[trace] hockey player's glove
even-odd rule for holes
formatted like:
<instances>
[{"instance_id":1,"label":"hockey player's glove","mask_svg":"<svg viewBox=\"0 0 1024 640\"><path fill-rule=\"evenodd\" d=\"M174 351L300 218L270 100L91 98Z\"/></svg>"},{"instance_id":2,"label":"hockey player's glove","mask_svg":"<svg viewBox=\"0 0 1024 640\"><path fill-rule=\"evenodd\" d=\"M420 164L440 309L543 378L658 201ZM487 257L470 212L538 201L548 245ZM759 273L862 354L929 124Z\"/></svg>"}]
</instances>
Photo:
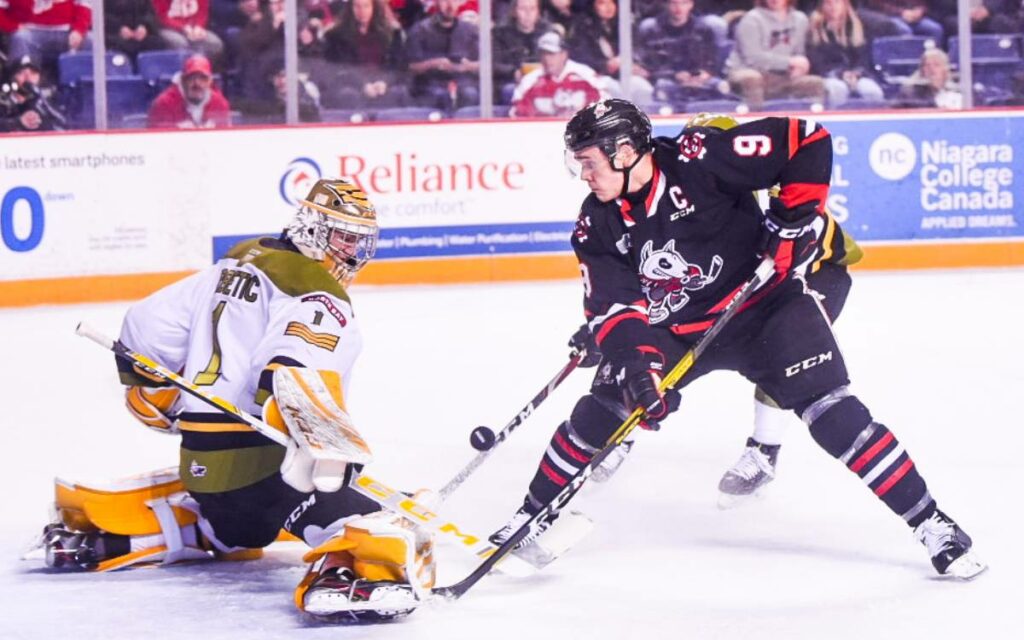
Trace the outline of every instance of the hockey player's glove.
<instances>
[{"instance_id":1,"label":"hockey player's glove","mask_svg":"<svg viewBox=\"0 0 1024 640\"><path fill-rule=\"evenodd\" d=\"M826 225L826 220L823 214L817 210L818 201L807 202L791 209L785 207L779 199L772 198L764 219L765 233L763 243L763 254L773 258L775 262L775 271L781 274L788 272L811 257L818 248L818 243Z\"/></svg>"},{"instance_id":2,"label":"hockey player's glove","mask_svg":"<svg viewBox=\"0 0 1024 640\"><path fill-rule=\"evenodd\" d=\"M623 390L626 404L631 411L637 408L643 408L647 417L640 423L641 427L651 430L660 429L659 421L678 408L680 401L680 394L674 390L662 393L659 389L665 364L664 354L653 347L646 346L640 348L623 358L619 375L620 386Z\"/></svg>"},{"instance_id":3,"label":"hockey player's glove","mask_svg":"<svg viewBox=\"0 0 1024 640\"><path fill-rule=\"evenodd\" d=\"M598 365L602 358L602 354L587 323L584 323L573 335L568 344L571 348L585 354L578 365L580 368L590 368Z\"/></svg>"}]
</instances>

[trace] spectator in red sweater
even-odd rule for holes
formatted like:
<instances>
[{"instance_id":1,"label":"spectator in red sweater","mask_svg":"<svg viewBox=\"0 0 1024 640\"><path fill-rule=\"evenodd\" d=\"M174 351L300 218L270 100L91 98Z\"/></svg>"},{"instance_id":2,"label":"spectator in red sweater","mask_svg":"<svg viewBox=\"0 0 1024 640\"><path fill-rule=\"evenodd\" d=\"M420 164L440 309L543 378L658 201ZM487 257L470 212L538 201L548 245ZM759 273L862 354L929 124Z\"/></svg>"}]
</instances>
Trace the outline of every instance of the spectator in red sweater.
<instances>
[{"instance_id":1,"label":"spectator in red sweater","mask_svg":"<svg viewBox=\"0 0 1024 640\"><path fill-rule=\"evenodd\" d=\"M572 115L587 105L604 97L597 85L597 73L585 65L569 60L569 54L559 33L553 31L540 36L537 45L542 65L524 76L515 90L510 117L551 117Z\"/></svg>"},{"instance_id":2,"label":"spectator in red sweater","mask_svg":"<svg viewBox=\"0 0 1024 640\"><path fill-rule=\"evenodd\" d=\"M28 55L39 60L47 72L56 71L56 61L60 54L69 51L87 51L92 47L89 35L92 18L88 0L0 0L0 30L10 34L8 57L14 61Z\"/></svg>"},{"instance_id":3,"label":"spectator in red sweater","mask_svg":"<svg viewBox=\"0 0 1024 640\"><path fill-rule=\"evenodd\" d=\"M147 127L152 128L213 128L230 126L230 106L226 98L213 86L210 60L198 54L186 60L180 73L176 74L171 84L154 100L149 109Z\"/></svg>"},{"instance_id":4,"label":"spectator in red sweater","mask_svg":"<svg viewBox=\"0 0 1024 640\"><path fill-rule=\"evenodd\" d=\"M151 0L160 26L160 34L169 49L189 49L215 60L222 53L224 46L223 42L217 34L207 29L209 18L209 0Z\"/></svg>"}]
</instances>

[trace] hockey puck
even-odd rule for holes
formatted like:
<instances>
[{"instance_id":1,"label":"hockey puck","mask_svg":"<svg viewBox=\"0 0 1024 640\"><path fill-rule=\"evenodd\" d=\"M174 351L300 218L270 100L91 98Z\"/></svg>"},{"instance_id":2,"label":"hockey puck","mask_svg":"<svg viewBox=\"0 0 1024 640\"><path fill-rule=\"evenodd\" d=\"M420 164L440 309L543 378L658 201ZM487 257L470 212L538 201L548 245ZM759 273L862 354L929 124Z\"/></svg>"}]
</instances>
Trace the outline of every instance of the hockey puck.
<instances>
[{"instance_id":1,"label":"hockey puck","mask_svg":"<svg viewBox=\"0 0 1024 640\"><path fill-rule=\"evenodd\" d=\"M493 431L489 428L485 426L479 426L472 431L470 438L471 446L478 451L486 451L491 449L494 445L496 441L496 437Z\"/></svg>"}]
</instances>

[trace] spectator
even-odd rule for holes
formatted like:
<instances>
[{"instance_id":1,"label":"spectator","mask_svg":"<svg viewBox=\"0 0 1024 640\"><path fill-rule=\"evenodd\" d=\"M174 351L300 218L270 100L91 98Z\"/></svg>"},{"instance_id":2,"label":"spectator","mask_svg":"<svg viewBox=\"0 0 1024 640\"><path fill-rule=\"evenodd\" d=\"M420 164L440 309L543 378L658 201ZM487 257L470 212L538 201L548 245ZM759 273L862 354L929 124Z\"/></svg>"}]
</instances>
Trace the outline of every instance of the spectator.
<instances>
[{"instance_id":1,"label":"spectator","mask_svg":"<svg viewBox=\"0 0 1024 640\"><path fill-rule=\"evenodd\" d=\"M617 8L616 0L592 0L586 11L575 19L569 37L569 47L572 57L581 63L591 67L602 76L602 86L610 94L617 97L627 97L639 104L650 104L653 92L653 88L647 78L650 74L643 66L635 61L632 68L632 86L626 92L615 79L619 77L621 62L619 55Z\"/></svg>"},{"instance_id":2,"label":"spectator","mask_svg":"<svg viewBox=\"0 0 1024 640\"><path fill-rule=\"evenodd\" d=\"M159 33L166 47L173 49L189 49L201 54L210 59L217 60L224 48L223 42L217 34L207 29L209 17L209 0L152 0L159 26Z\"/></svg>"},{"instance_id":3,"label":"spectator","mask_svg":"<svg viewBox=\"0 0 1024 640\"><path fill-rule=\"evenodd\" d=\"M600 99L602 95L597 85L597 77L593 69L569 59L569 53L560 34L552 30L539 38L538 45L541 66L525 75L515 89L510 117L542 117L571 116L585 106Z\"/></svg>"},{"instance_id":4,"label":"spectator","mask_svg":"<svg viewBox=\"0 0 1024 640\"><path fill-rule=\"evenodd\" d=\"M422 0L389 0L389 7L398 20L403 30L407 32L409 29L423 18L425 14L425 8Z\"/></svg>"},{"instance_id":5,"label":"spectator","mask_svg":"<svg viewBox=\"0 0 1024 640\"><path fill-rule=\"evenodd\" d=\"M87 51L92 47L89 32L92 20L91 10L87 0L0 0L0 30L11 34L9 40L8 59L18 60L28 55L37 60L47 75L56 76L58 56L64 52Z\"/></svg>"},{"instance_id":6,"label":"spectator","mask_svg":"<svg viewBox=\"0 0 1024 640\"><path fill-rule=\"evenodd\" d=\"M574 17L573 6L572 8L573 0L543 0L541 6L544 19L556 27L564 36L568 34L571 28Z\"/></svg>"},{"instance_id":7,"label":"spectator","mask_svg":"<svg viewBox=\"0 0 1024 640\"><path fill-rule=\"evenodd\" d=\"M450 109L479 103L478 76L479 72L478 51L478 29L476 25L456 18L461 0L437 0L437 13L422 19L409 31L408 44L409 70L413 77L412 96L426 106L444 109Z\"/></svg>"},{"instance_id":8,"label":"spectator","mask_svg":"<svg viewBox=\"0 0 1024 640\"><path fill-rule=\"evenodd\" d=\"M226 127L230 126L230 106L227 100L213 84L211 63L207 57L197 54L190 57L184 62L182 70L174 76L171 84L159 95L155 98L149 109L147 127L152 128L181 128L185 129Z\"/></svg>"},{"instance_id":9,"label":"spectator","mask_svg":"<svg viewBox=\"0 0 1024 640\"><path fill-rule=\"evenodd\" d=\"M792 8L793 0L757 0L757 6L741 17L736 27L736 47L727 61L728 81L734 92L738 93L753 110L761 109L765 99L788 98L808 98L824 102L824 84L820 76L810 75L810 62L805 53L809 27L807 15Z\"/></svg>"},{"instance_id":10,"label":"spectator","mask_svg":"<svg viewBox=\"0 0 1024 640\"><path fill-rule=\"evenodd\" d=\"M754 0L698 0L695 10L701 21L711 28L715 35L716 43L723 44L730 38L738 21L754 4Z\"/></svg>"},{"instance_id":11,"label":"spectator","mask_svg":"<svg viewBox=\"0 0 1024 640\"><path fill-rule=\"evenodd\" d=\"M266 123L285 123L287 92L287 77L283 66L279 66L268 78L273 99L269 100L248 100L244 98L236 102L233 106L246 115L261 119ZM308 123L321 121L320 106L320 90L305 74L300 73L298 79L298 99L299 121Z\"/></svg>"},{"instance_id":12,"label":"spectator","mask_svg":"<svg viewBox=\"0 0 1024 640\"><path fill-rule=\"evenodd\" d=\"M338 21L323 37L324 58L333 65L326 72L320 86L330 86L331 95L324 97L331 106L347 108L376 108L404 106L407 94L400 72L404 59L405 40L403 32L385 0L351 0L343 8Z\"/></svg>"},{"instance_id":13,"label":"spectator","mask_svg":"<svg viewBox=\"0 0 1024 640\"><path fill-rule=\"evenodd\" d=\"M709 26L693 15L694 0L666 0L664 10L656 16L644 19L640 24L635 44L638 58L643 66L649 71L657 99L680 105L692 100L715 99L724 97L718 88L722 81L717 74L717 49L714 32Z\"/></svg>"},{"instance_id":14,"label":"spectator","mask_svg":"<svg viewBox=\"0 0 1024 640\"><path fill-rule=\"evenodd\" d=\"M284 0L261 0L260 11L252 14L248 23L239 34L239 49L241 94L249 99L265 99L271 102L274 97L271 84L267 81L276 71L280 60L284 59L284 29L285 7ZM307 14L300 8L298 36L300 56L316 58L320 55L320 43L317 33L319 22L310 23Z\"/></svg>"},{"instance_id":15,"label":"spectator","mask_svg":"<svg viewBox=\"0 0 1024 640\"><path fill-rule=\"evenodd\" d=\"M947 109L960 109L963 104L963 98L956 80L950 68L948 55L936 46L925 50L921 57L920 66L910 77L905 80L900 88L901 97L909 100L908 106L931 106Z\"/></svg>"},{"instance_id":16,"label":"spectator","mask_svg":"<svg viewBox=\"0 0 1024 640\"><path fill-rule=\"evenodd\" d=\"M499 97L498 103L508 104L516 85L530 69L524 69L524 64L537 62L539 58L537 43L541 36L552 30L552 25L546 20L541 18L539 0L513 0L509 17L506 22L493 30L493 69L494 85Z\"/></svg>"},{"instance_id":17,"label":"spectator","mask_svg":"<svg viewBox=\"0 0 1024 640\"><path fill-rule=\"evenodd\" d=\"M106 44L107 48L125 53L133 58L141 51L155 50L163 47L163 39L160 37L152 0L104 0L104 19Z\"/></svg>"},{"instance_id":18,"label":"spectator","mask_svg":"<svg viewBox=\"0 0 1024 640\"><path fill-rule=\"evenodd\" d=\"M48 131L65 129L65 116L52 104L54 89L50 84L43 81L41 65L31 55L25 55L10 66L8 79L0 93L0 131Z\"/></svg>"},{"instance_id":19,"label":"spectator","mask_svg":"<svg viewBox=\"0 0 1024 640\"><path fill-rule=\"evenodd\" d=\"M884 96L882 88L875 79L870 76L868 47L863 25L849 0L819 0L817 9L810 15L810 34L807 54L811 64L811 72L823 77L829 105L834 108L844 103L852 96L870 100L882 100Z\"/></svg>"},{"instance_id":20,"label":"spectator","mask_svg":"<svg viewBox=\"0 0 1024 640\"><path fill-rule=\"evenodd\" d=\"M974 34L1020 33L1021 25L1019 18L1019 14L1022 4L1019 0L969 0L969 7L971 30ZM933 15L942 22L947 37L959 34L957 8L958 0L934 0L931 5Z\"/></svg>"},{"instance_id":21,"label":"spectator","mask_svg":"<svg viewBox=\"0 0 1024 640\"><path fill-rule=\"evenodd\" d=\"M931 38L940 46L944 41L944 30L940 23L926 15L929 3L925 0L865 0L864 5L860 10L860 14L864 17L882 16L889 21L889 31L871 35L889 35L906 36L913 35Z\"/></svg>"}]
</instances>

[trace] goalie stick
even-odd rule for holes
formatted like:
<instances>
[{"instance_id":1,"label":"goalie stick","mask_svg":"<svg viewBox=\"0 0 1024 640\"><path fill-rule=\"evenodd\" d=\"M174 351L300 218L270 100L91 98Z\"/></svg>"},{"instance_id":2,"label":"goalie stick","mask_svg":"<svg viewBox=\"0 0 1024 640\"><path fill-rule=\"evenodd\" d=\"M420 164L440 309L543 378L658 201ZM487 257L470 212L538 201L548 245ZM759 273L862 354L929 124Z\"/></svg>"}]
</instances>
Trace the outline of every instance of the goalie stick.
<instances>
[{"instance_id":1,"label":"goalie stick","mask_svg":"<svg viewBox=\"0 0 1024 640\"><path fill-rule=\"evenodd\" d=\"M462 527L444 519L427 507L405 494L366 474L353 472L349 486L384 507L407 519L455 542L458 547L472 553L479 559L486 559L497 551L497 547L489 543L486 537L466 533ZM79 323L75 333L91 340L148 373L164 378L169 383L255 430L277 444L287 446L291 437L224 399L203 390L193 383L148 357L129 348L121 342L112 339L85 323ZM535 569L523 560L512 556L502 562L502 570L512 575L530 575ZM497 563L488 564L488 570Z\"/></svg>"},{"instance_id":2,"label":"goalie stick","mask_svg":"<svg viewBox=\"0 0 1024 640\"><path fill-rule=\"evenodd\" d=\"M610 437L603 448L592 458L590 462L577 472L554 498L546 504L526 522L464 579L452 585L433 589L433 593L452 599L460 598L494 567L504 557L510 555L518 543L530 533L535 522L563 508L580 489L592 472L636 427L645 416L643 408L637 408ZM659 385L659 390L664 392L675 387L678 383L757 288L769 281L774 273L774 260L770 257L765 257L757 268L753 276L738 289L721 314L694 345L667 374Z\"/></svg>"},{"instance_id":3,"label":"goalie stick","mask_svg":"<svg viewBox=\"0 0 1024 640\"><path fill-rule=\"evenodd\" d=\"M479 453L443 487L438 492L441 499L445 500L480 466L500 443L504 442L515 429L519 427L554 390L574 371L585 356L587 352L574 350L570 353L570 360L527 405L520 409L516 416L498 433L494 434L486 427L479 427L472 432L471 443L474 447L479 449ZM480 450L474 439L483 433L483 440L488 446Z\"/></svg>"}]
</instances>

